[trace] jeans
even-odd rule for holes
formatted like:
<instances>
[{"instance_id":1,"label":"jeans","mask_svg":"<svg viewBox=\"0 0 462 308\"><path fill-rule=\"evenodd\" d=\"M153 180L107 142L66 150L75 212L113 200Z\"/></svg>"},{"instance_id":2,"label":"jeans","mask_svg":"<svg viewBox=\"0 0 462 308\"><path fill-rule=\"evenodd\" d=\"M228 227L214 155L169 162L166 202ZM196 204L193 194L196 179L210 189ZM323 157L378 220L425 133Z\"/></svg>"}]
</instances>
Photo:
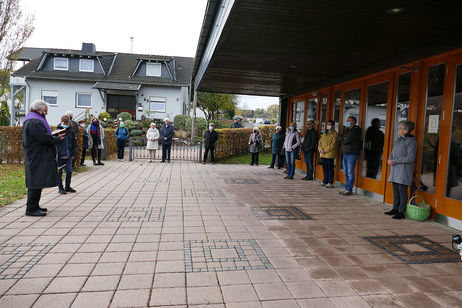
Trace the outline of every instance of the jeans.
<instances>
[{"instance_id":1,"label":"jeans","mask_svg":"<svg viewBox=\"0 0 462 308\"><path fill-rule=\"evenodd\" d=\"M277 167L280 168L283 166L283 162L282 155L279 153L275 153L277 154L272 154L272 160L270 166L273 167L275 166L276 162L276 157L277 159Z\"/></svg>"},{"instance_id":2,"label":"jeans","mask_svg":"<svg viewBox=\"0 0 462 308\"><path fill-rule=\"evenodd\" d=\"M251 161L251 165L255 165L254 164L258 165L259 163L258 164L258 159L259 153L257 152L253 153L251 153L252 160Z\"/></svg>"},{"instance_id":3,"label":"jeans","mask_svg":"<svg viewBox=\"0 0 462 308\"><path fill-rule=\"evenodd\" d=\"M286 158L287 172L287 176L292 177L294 176L295 170L295 151L286 151Z\"/></svg>"},{"instance_id":4,"label":"jeans","mask_svg":"<svg viewBox=\"0 0 462 308\"><path fill-rule=\"evenodd\" d=\"M355 166L359 156L359 154L349 153L344 153L343 160L343 169L345 176L346 181L345 190L349 191L351 192L353 188L355 180Z\"/></svg>"},{"instance_id":5,"label":"jeans","mask_svg":"<svg viewBox=\"0 0 462 308\"><path fill-rule=\"evenodd\" d=\"M313 178L313 174L314 168L313 161L314 151L306 151L308 152L304 152L304 159L307 171L306 175L307 177L312 179Z\"/></svg>"},{"instance_id":6,"label":"jeans","mask_svg":"<svg viewBox=\"0 0 462 308\"><path fill-rule=\"evenodd\" d=\"M117 147L118 159L123 159L124 157L124 149L126 145L126 140L121 139L117 139L116 141Z\"/></svg>"},{"instance_id":7,"label":"jeans","mask_svg":"<svg viewBox=\"0 0 462 308\"><path fill-rule=\"evenodd\" d=\"M66 172L65 184L65 188L69 188L70 187L72 172L72 159L70 158L64 159L58 158L58 167L64 166L58 170L58 186L61 191L63 188L62 178L63 170L67 171Z\"/></svg>"},{"instance_id":8,"label":"jeans","mask_svg":"<svg viewBox=\"0 0 462 308\"><path fill-rule=\"evenodd\" d=\"M205 148L204 156L203 161L204 162L208 161L207 160L209 150L210 151L211 163L215 162L214 151L214 147L212 148Z\"/></svg>"},{"instance_id":9,"label":"jeans","mask_svg":"<svg viewBox=\"0 0 462 308\"><path fill-rule=\"evenodd\" d=\"M323 182L325 184L333 184L334 178L334 159L330 158L322 158L322 164L324 177Z\"/></svg>"},{"instance_id":10,"label":"jeans","mask_svg":"<svg viewBox=\"0 0 462 308\"><path fill-rule=\"evenodd\" d=\"M399 213L403 213L405 212L408 200L408 186L403 184L399 184L394 182L392 182L393 192L393 196L394 200L393 205L393 210L395 210L399 212Z\"/></svg>"},{"instance_id":11,"label":"jeans","mask_svg":"<svg viewBox=\"0 0 462 308\"><path fill-rule=\"evenodd\" d=\"M167 144L162 144L162 159L163 163L166 159L169 161L170 161L171 153L171 144L165 145Z\"/></svg>"},{"instance_id":12,"label":"jeans","mask_svg":"<svg viewBox=\"0 0 462 308\"><path fill-rule=\"evenodd\" d=\"M27 199L26 208L26 212L31 212L35 211L39 209L39 203L41 196L42 190L41 188L39 189L28 189Z\"/></svg>"}]
</instances>

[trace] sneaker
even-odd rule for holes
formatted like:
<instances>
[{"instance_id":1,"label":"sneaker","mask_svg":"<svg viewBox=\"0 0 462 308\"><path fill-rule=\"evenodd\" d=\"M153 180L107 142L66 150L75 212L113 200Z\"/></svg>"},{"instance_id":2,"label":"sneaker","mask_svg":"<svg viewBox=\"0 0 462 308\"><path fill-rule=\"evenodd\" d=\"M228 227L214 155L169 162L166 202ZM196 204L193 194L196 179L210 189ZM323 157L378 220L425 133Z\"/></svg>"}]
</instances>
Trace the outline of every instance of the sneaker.
<instances>
[{"instance_id":1,"label":"sneaker","mask_svg":"<svg viewBox=\"0 0 462 308\"><path fill-rule=\"evenodd\" d=\"M59 191L59 194L64 195L68 193L63 189L59 189L58 193Z\"/></svg>"},{"instance_id":2,"label":"sneaker","mask_svg":"<svg viewBox=\"0 0 462 308\"><path fill-rule=\"evenodd\" d=\"M67 192L74 193L76 192L76 190L70 187L69 187L65 188L66 193Z\"/></svg>"},{"instance_id":3,"label":"sneaker","mask_svg":"<svg viewBox=\"0 0 462 308\"><path fill-rule=\"evenodd\" d=\"M393 209L384 213L386 215L394 215L398 213L398 211Z\"/></svg>"},{"instance_id":4,"label":"sneaker","mask_svg":"<svg viewBox=\"0 0 462 308\"><path fill-rule=\"evenodd\" d=\"M346 190L341 194L344 195L353 195L352 191Z\"/></svg>"},{"instance_id":5,"label":"sneaker","mask_svg":"<svg viewBox=\"0 0 462 308\"><path fill-rule=\"evenodd\" d=\"M327 185L323 182L318 182L317 185L321 186L325 186Z\"/></svg>"},{"instance_id":6,"label":"sneaker","mask_svg":"<svg viewBox=\"0 0 462 308\"><path fill-rule=\"evenodd\" d=\"M333 184L329 183L328 184L324 186L327 188L332 188L335 186Z\"/></svg>"}]
</instances>

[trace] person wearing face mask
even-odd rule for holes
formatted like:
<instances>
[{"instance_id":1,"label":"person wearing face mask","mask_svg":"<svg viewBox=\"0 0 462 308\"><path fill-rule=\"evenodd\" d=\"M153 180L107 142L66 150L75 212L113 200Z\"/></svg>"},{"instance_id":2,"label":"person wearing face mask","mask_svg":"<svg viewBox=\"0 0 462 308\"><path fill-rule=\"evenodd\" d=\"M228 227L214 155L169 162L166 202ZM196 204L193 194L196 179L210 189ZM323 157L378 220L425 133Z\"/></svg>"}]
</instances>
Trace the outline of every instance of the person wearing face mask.
<instances>
[{"instance_id":1,"label":"person wearing face mask","mask_svg":"<svg viewBox=\"0 0 462 308\"><path fill-rule=\"evenodd\" d=\"M160 139L162 143L162 158L161 163L165 163L166 158L168 163L170 163L171 155L171 148L173 141L174 132L174 128L172 124L170 123L169 118L165 118L164 123L161 128L160 133Z\"/></svg>"},{"instance_id":2,"label":"person wearing face mask","mask_svg":"<svg viewBox=\"0 0 462 308\"><path fill-rule=\"evenodd\" d=\"M89 148L91 148L91 152L93 163L93 165L105 165L101 161L102 148L104 150L104 131L103 127L99 124L99 120L95 117L93 117L90 125L88 126L87 131L90 137L88 141L89 145ZM98 162L95 162L97 158Z\"/></svg>"},{"instance_id":3,"label":"person wearing face mask","mask_svg":"<svg viewBox=\"0 0 462 308\"><path fill-rule=\"evenodd\" d=\"M211 123L209 125L209 129L204 132L204 144L205 150L203 160L203 164L206 164L209 150L210 152L211 163L214 165L215 163L215 159L214 155L215 145L218 138L218 134L214 129L214 125L215 124Z\"/></svg>"},{"instance_id":4,"label":"person wearing face mask","mask_svg":"<svg viewBox=\"0 0 462 308\"><path fill-rule=\"evenodd\" d=\"M22 130L25 173L25 180L27 189L26 216L45 216L47 209L39 205L42 189L48 187L56 187L58 184L58 175L56 157L56 147L65 137L64 133L59 134L59 136L54 136L48 123L45 118L48 112L48 104L41 100L36 100L31 104L29 113L25 117Z\"/></svg>"},{"instance_id":5,"label":"person wearing face mask","mask_svg":"<svg viewBox=\"0 0 462 308\"><path fill-rule=\"evenodd\" d=\"M252 159L250 165L252 166L255 164L257 167L259 164L258 159L259 161L259 153L263 148L263 144L262 137L259 131L259 127L253 127L253 132L249 138L250 151L252 156Z\"/></svg>"},{"instance_id":6,"label":"person wearing face mask","mask_svg":"<svg viewBox=\"0 0 462 308\"><path fill-rule=\"evenodd\" d=\"M307 123L307 127L303 142L301 147L302 147L304 155L304 159L307 171L306 176L301 180L313 180L313 176L314 168L313 159L316 148L318 141L318 135L316 130L314 127L314 121L310 119Z\"/></svg>"},{"instance_id":7,"label":"person wearing face mask","mask_svg":"<svg viewBox=\"0 0 462 308\"><path fill-rule=\"evenodd\" d=\"M156 151L158 150L159 144L158 142L160 135L155 123L151 123L149 128L146 134L147 141L147 145L146 147L149 153L149 162L153 162L155 159Z\"/></svg>"},{"instance_id":8,"label":"person wearing face mask","mask_svg":"<svg viewBox=\"0 0 462 308\"><path fill-rule=\"evenodd\" d=\"M296 153L298 149L301 144L301 140L300 135L296 128L296 123L291 121L289 129L286 133L283 147L285 151L287 170L287 175L284 179L293 179L295 171L295 161Z\"/></svg>"},{"instance_id":9,"label":"person wearing face mask","mask_svg":"<svg viewBox=\"0 0 462 308\"><path fill-rule=\"evenodd\" d=\"M57 161L59 170L58 173L58 192L63 195L68 193L68 192L72 193L77 192L69 185L71 184L72 170L72 162L76 156L77 144L76 139L74 135L74 131L70 125L70 120L69 116L65 115L61 117L61 121L57 128L58 129L66 129L66 135L62 142L57 146ZM63 187L62 178L63 170L66 172L65 187Z\"/></svg>"},{"instance_id":10,"label":"person wearing face mask","mask_svg":"<svg viewBox=\"0 0 462 308\"><path fill-rule=\"evenodd\" d=\"M124 122L120 122L119 126L120 127L116 129L115 133L117 149L118 157L118 161L123 161L124 155L124 149L126 145L126 141L129 136L129 134L128 130L124 127Z\"/></svg>"},{"instance_id":11,"label":"person wearing face mask","mask_svg":"<svg viewBox=\"0 0 462 308\"><path fill-rule=\"evenodd\" d=\"M329 120L326 126L326 130L321 136L319 141L318 148L319 154L322 161L323 173L324 177L323 181L318 184L327 188L332 188L334 180L334 161L336 157L338 148L338 144L337 140L338 136L337 132L335 130L335 121Z\"/></svg>"},{"instance_id":12,"label":"person wearing face mask","mask_svg":"<svg viewBox=\"0 0 462 308\"><path fill-rule=\"evenodd\" d=\"M80 162L80 166L86 166L84 162L85 162L85 157L87 152L88 146L88 134L86 130L85 120L81 120L79 121L79 125L82 129L82 152Z\"/></svg>"},{"instance_id":13,"label":"person wearing face mask","mask_svg":"<svg viewBox=\"0 0 462 308\"><path fill-rule=\"evenodd\" d=\"M359 155L362 146L361 137L361 128L355 124L358 122L354 116L349 116L346 121L344 130L342 135L340 135L339 140L341 142L343 155L343 169L345 176L346 183L344 191L339 192L339 194L346 195L352 195L353 188L355 179L355 168Z\"/></svg>"}]
</instances>

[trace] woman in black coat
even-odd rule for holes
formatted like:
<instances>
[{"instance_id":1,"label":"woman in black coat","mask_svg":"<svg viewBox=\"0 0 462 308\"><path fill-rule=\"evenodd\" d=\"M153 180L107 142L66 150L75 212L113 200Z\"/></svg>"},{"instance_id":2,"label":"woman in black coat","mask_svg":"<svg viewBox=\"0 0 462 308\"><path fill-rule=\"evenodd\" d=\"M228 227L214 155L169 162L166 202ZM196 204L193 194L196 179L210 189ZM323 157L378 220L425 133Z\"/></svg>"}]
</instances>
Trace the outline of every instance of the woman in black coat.
<instances>
[{"instance_id":1,"label":"woman in black coat","mask_svg":"<svg viewBox=\"0 0 462 308\"><path fill-rule=\"evenodd\" d=\"M50 128L45 118L48 111L48 105L40 100L36 100L31 106L30 111L25 118L23 126L23 139L26 185L28 189L28 193L26 207L26 216L45 216L47 209L39 206L42 189L48 187L56 187L58 184L58 175L56 159L56 151L55 147L64 137L64 133L59 136L52 136Z\"/></svg>"}]
</instances>

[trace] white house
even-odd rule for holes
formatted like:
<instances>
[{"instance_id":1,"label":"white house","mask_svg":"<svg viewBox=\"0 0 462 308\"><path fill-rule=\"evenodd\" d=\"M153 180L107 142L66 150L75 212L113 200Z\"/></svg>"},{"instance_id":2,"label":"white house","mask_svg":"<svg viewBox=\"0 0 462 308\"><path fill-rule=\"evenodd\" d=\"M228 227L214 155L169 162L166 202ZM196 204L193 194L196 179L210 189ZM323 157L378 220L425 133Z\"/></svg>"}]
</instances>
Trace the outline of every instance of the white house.
<instances>
[{"instance_id":1,"label":"white house","mask_svg":"<svg viewBox=\"0 0 462 308\"><path fill-rule=\"evenodd\" d=\"M24 89L24 110L27 112L31 103L37 99L42 99L50 104L47 120L51 124L57 124L64 113L69 110L73 111L75 118L82 118L88 107L91 114L95 116L106 111L114 118L118 113L125 111L131 113L134 119L140 120L143 115L153 118L173 117L180 114L188 114L190 102L190 86L192 67L194 58L184 57L161 56L97 51L93 43L82 43L82 50L23 48L18 57L18 61L29 62L13 73L10 82L13 87ZM21 113L14 113L13 119L21 121L18 117Z\"/></svg>"}]
</instances>

